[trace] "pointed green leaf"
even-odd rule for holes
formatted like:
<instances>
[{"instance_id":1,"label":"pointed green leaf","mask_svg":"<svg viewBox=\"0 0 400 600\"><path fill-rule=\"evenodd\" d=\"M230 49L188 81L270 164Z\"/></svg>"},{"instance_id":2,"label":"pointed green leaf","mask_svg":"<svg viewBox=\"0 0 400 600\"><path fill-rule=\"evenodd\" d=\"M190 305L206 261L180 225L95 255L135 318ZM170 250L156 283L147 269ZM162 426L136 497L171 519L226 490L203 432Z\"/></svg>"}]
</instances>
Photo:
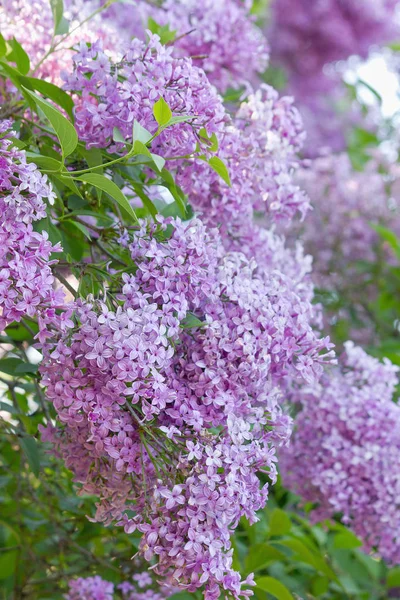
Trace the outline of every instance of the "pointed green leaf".
<instances>
[{"instance_id":1,"label":"pointed green leaf","mask_svg":"<svg viewBox=\"0 0 400 600\"><path fill-rule=\"evenodd\" d=\"M172 117L172 112L170 108L161 95L159 99L154 105L153 108L153 113L155 118L157 122L160 127L165 126L169 122Z\"/></svg>"},{"instance_id":2,"label":"pointed green leaf","mask_svg":"<svg viewBox=\"0 0 400 600\"><path fill-rule=\"evenodd\" d=\"M54 35L60 35L64 34L68 32L68 21L64 18L63 13L64 11L63 0L50 0L51 7L53 16L54 28Z\"/></svg>"},{"instance_id":3,"label":"pointed green leaf","mask_svg":"<svg viewBox=\"0 0 400 600\"><path fill-rule=\"evenodd\" d=\"M272 577L266 576L255 580L256 586L279 600L294 600L292 595L285 585L284 585L278 580Z\"/></svg>"},{"instance_id":4,"label":"pointed green leaf","mask_svg":"<svg viewBox=\"0 0 400 600\"><path fill-rule=\"evenodd\" d=\"M40 79L29 77L20 77L20 81L26 88L38 91L39 92L54 102L59 106L64 109L70 118L73 119L73 112L74 104L72 98L66 92L50 82Z\"/></svg>"},{"instance_id":5,"label":"pointed green leaf","mask_svg":"<svg viewBox=\"0 0 400 600\"><path fill-rule=\"evenodd\" d=\"M133 129L133 142L138 141L139 141L146 145L150 140L153 136L152 135L148 130L141 126L139 122L135 120L134 122Z\"/></svg>"},{"instance_id":6,"label":"pointed green leaf","mask_svg":"<svg viewBox=\"0 0 400 600\"><path fill-rule=\"evenodd\" d=\"M161 172L164 167L165 163L166 162L164 158L156 154L152 153L151 152L151 157L159 172L160 171Z\"/></svg>"},{"instance_id":7,"label":"pointed green leaf","mask_svg":"<svg viewBox=\"0 0 400 600\"><path fill-rule=\"evenodd\" d=\"M30 62L28 54L25 51L15 37L13 39L9 40L9 44L12 49L12 51L7 57L8 60L15 62L19 71L22 75L26 75L29 71L30 67Z\"/></svg>"},{"instance_id":8,"label":"pointed green leaf","mask_svg":"<svg viewBox=\"0 0 400 600\"><path fill-rule=\"evenodd\" d=\"M215 172L231 187L231 183L229 173L227 168L225 164L219 157L216 156L209 158L208 163Z\"/></svg>"},{"instance_id":9,"label":"pointed green leaf","mask_svg":"<svg viewBox=\"0 0 400 600\"><path fill-rule=\"evenodd\" d=\"M78 143L78 135L72 123L66 119L63 115L48 102L31 91L24 87L24 89L32 98L40 108L50 122L60 142L64 158L70 155L75 149Z\"/></svg>"},{"instance_id":10,"label":"pointed green leaf","mask_svg":"<svg viewBox=\"0 0 400 600\"><path fill-rule=\"evenodd\" d=\"M290 531L291 527L291 521L287 514L282 510L277 508L272 511L269 523L270 531L270 536L277 536L284 535Z\"/></svg>"},{"instance_id":11,"label":"pointed green leaf","mask_svg":"<svg viewBox=\"0 0 400 600\"><path fill-rule=\"evenodd\" d=\"M7 48L6 43L4 37L3 37L0 32L0 58L1 58L6 55L7 52Z\"/></svg>"},{"instance_id":12,"label":"pointed green leaf","mask_svg":"<svg viewBox=\"0 0 400 600\"><path fill-rule=\"evenodd\" d=\"M40 467L40 457L37 442L34 437L21 437L19 440L20 445L26 457L30 467L33 473L37 476L39 475Z\"/></svg>"},{"instance_id":13,"label":"pointed green leaf","mask_svg":"<svg viewBox=\"0 0 400 600\"><path fill-rule=\"evenodd\" d=\"M103 191L109 195L137 222L137 217L128 200L118 186L112 181L103 175L96 173L89 173L76 178L79 180L87 183Z\"/></svg>"}]
</instances>

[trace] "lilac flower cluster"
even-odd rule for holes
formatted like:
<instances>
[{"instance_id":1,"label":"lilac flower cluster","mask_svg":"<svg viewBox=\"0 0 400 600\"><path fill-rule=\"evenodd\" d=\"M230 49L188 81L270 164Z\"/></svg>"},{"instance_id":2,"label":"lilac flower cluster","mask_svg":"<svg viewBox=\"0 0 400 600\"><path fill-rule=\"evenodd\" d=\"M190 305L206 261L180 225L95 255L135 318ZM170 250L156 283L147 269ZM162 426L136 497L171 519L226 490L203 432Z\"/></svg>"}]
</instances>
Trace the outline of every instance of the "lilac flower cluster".
<instances>
[{"instance_id":1,"label":"lilac flower cluster","mask_svg":"<svg viewBox=\"0 0 400 600\"><path fill-rule=\"evenodd\" d=\"M383 157L376 156L369 161L362 172L354 170L347 154L323 156L308 162L296 174L298 184L309 194L313 210L305 222L301 224L296 232L298 238L299 229L307 252L313 256L313 267L314 279L318 286L328 289L343 289L351 280L356 287L360 285L360 275L357 269L357 261L375 262L376 256L376 247L379 239L378 235L372 228L371 223L379 223L399 231L399 207L389 191L398 177L392 167L386 175L384 171L385 163Z\"/></svg>"},{"instance_id":2,"label":"lilac flower cluster","mask_svg":"<svg viewBox=\"0 0 400 600\"><path fill-rule=\"evenodd\" d=\"M50 3L46 0L4 0L0 5L0 28L3 36L6 40L11 39L15 36L24 49L28 53L35 76L39 76L58 85L62 83L61 74L64 69L68 71L72 68L73 45L78 43L83 37L89 42L95 42L101 39L109 50L116 54L121 41L121 32L117 32L110 24L97 17L82 25L77 29L78 24L83 21L95 10L93 5L83 0L71 0L65 3L65 17L71 22L70 29L75 31L62 42L62 36L56 36L53 40L53 17ZM58 44L54 52L49 52L53 43Z\"/></svg>"},{"instance_id":3,"label":"lilac flower cluster","mask_svg":"<svg viewBox=\"0 0 400 600\"><path fill-rule=\"evenodd\" d=\"M190 203L203 214L206 222L219 227L228 249L241 249L244 237L251 244L252 237L257 246L259 236L254 225L254 214L258 213L264 217L264 225L270 226L275 221L289 221L297 212L304 216L309 207L308 198L293 181L293 173L297 165L296 153L300 150L304 135L299 114L288 97L280 98L274 89L263 84L258 91L250 96L239 108L232 123L220 137L219 155L228 167L232 183L231 188L200 161L186 162L178 168L177 180L189 196ZM249 247L249 258L254 257L255 251Z\"/></svg>"},{"instance_id":4,"label":"lilac flower cluster","mask_svg":"<svg viewBox=\"0 0 400 600\"><path fill-rule=\"evenodd\" d=\"M189 58L173 58L172 49L161 45L158 36L152 34L147 44L137 39L133 40L127 50L121 63L113 63L103 51L100 42L89 47L83 41L74 57L74 71L66 79L66 88L80 95L76 108L76 127L81 139L90 147L113 147L113 129L117 127L128 141L132 140L132 128L135 119L152 134L157 131L157 123L153 114L153 106L162 95L175 116L190 115L187 123L179 123L164 130L157 138L152 147L156 150L162 144L164 158L193 154L201 140L198 132L204 127L209 135L220 132L226 118L221 100L201 69L194 66Z\"/></svg>"},{"instance_id":5,"label":"lilac flower cluster","mask_svg":"<svg viewBox=\"0 0 400 600\"><path fill-rule=\"evenodd\" d=\"M12 125L11 121L1 121L0 126L0 311L0 332L13 321L19 322L23 317L37 318L39 325L39 340L44 341L49 334L48 329L52 324L62 328L68 325L68 310L61 316L56 313L57 308L64 308L65 302L63 291L54 289L54 278L51 268L55 261L51 258L51 253L61 251L60 245L54 246L49 241L47 232L37 233L33 228L33 223L46 216L46 198L51 204L55 197L46 176L43 176L34 164L28 164L24 153L12 145L13 136L10 130Z\"/></svg>"},{"instance_id":6,"label":"lilac flower cluster","mask_svg":"<svg viewBox=\"0 0 400 600\"><path fill-rule=\"evenodd\" d=\"M148 570L140 573L136 573L132 578L132 582L126 581L117 586L118 596L114 596L115 590L114 584L103 579L98 575L91 577L83 578L79 578L69 581L69 590L65 597L66 600L112 600L117 597L123 600L163 600L173 595L174 589L155 584Z\"/></svg>"},{"instance_id":7,"label":"lilac flower cluster","mask_svg":"<svg viewBox=\"0 0 400 600\"><path fill-rule=\"evenodd\" d=\"M391 400L397 381L397 368L386 360L382 363L366 354L362 349L347 341L340 368L325 375L318 385L303 389L296 399L301 401L301 411L296 420L296 427L290 447L281 451L280 460L285 484L301 495L304 500L315 503L315 510L311 514L316 522L340 514L342 519L362 540L367 551L376 550L385 560L396 563L400 561L400 519L398 507L400 472L400 445L398 432L400 427L400 407Z\"/></svg>"},{"instance_id":8,"label":"lilac flower cluster","mask_svg":"<svg viewBox=\"0 0 400 600\"><path fill-rule=\"evenodd\" d=\"M271 44L276 58L285 65L293 77L304 78L323 77L323 68L325 64L344 59L354 54L366 57L371 45L387 42L395 39L399 32L399 23L396 17L397 0L317 0L311 3L306 0L275 0L272 6L272 24L270 34Z\"/></svg>"},{"instance_id":9,"label":"lilac flower cluster","mask_svg":"<svg viewBox=\"0 0 400 600\"><path fill-rule=\"evenodd\" d=\"M177 55L193 58L193 62L205 71L210 81L223 93L229 87L240 87L255 79L258 73L264 72L268 64L269 50L267 42L260 29L255 25L253 17L249 15L250 3L236 0L206 0L200 3L195 0L165 0L157 7L142 0L130 6L119 3L115 4L104 13L105 18L118 24L119 28L133 36L144 37L144 32L149 16L160 25L168 25L170 30L175 32L174 48Z\"/></svg>"},{"instance_id":10,"label":"lilac flower cluster","mask_svg":"<svg viewBox=\"0 0 400 600\"><path fill-rule=\"evenodd\" d=\"M129 248L137 269L133 275L124 274L121 292L116 295L113 307L98 301L79 302L75 313L76 327L72 333L62 334L53 349L47 351L42 373L48 396L57 411L61 427L43 432L59 450L85 492L99 496L96 519L108 523L117 521L129 533L137 529L142 535L140 551L148 561L156 561L154 569L159 576L193 592L204 585L207 600L218 599L221 587L236 598L249 595L241 586L253 583L250 577L244 583L233 569L230 536L243 515L252 523L267 500L268 484L261 486L256 473L265 471L273 483L276 477L275 448L287 442L292 424L280 407L280 382L285 378L313 381L320 376L323 362L330 358L328 340L318 340L310 329L300 298L280 273L267 273L239 252L225 253L215 234L196 220L185 225L178 221L162 220L158 226L143 225L130 239Z\"/></svg>"}]
</instances>

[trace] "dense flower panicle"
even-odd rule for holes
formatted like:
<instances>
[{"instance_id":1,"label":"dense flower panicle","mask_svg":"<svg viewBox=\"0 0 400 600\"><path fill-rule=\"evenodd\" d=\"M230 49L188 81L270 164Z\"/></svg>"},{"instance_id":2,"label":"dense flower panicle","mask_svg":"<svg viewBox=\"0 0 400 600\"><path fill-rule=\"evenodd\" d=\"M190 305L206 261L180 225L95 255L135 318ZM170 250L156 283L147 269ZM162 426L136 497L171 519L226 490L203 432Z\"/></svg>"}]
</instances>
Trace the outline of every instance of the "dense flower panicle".
<instances>
[{"instance_id":1,"label":"dense flower panicle","mask_svg":"<svg viewBox=\"0 0 400 600\"><path fill-rule=\"evenodd\" d=\"M322 72L325 64L344 59L355 54L365 57L373 44L383 43L395 39L399 32L399 21L396 17L397 0L317 0L311 3L307 0L274 0L272 7L272 24L269 36L274 54L289 70L289 75L300 76L308 78L323 76Z\"/></svg>"},{"instance_id":2,"label":"dense flower panicle","mask_svg":"<svg viewBox=\"0 0 400 600\"><path fill-rule=\"evenodd\" d=\"M269 86L263 85L241 105L232 123L219 138L219 156L227 165L232 183L230 187L204 163L196 160L179 166L176 179L188 195L189 201L207 223L219 227L227 249L241 249L242 239L247 238L250 244L254 229L254 214L259 213L264 219L263 225L269 227L276 221L288 222L297 212L304 216L309 206L308 198L293 181L297 162L296 155L305 137L299 115L290 98L280 98L275 90Z\"/></svg>"},{"instance_id":3,"label":"dense flower panicle","mask_svg":"<svg viewBox=\"0 0 400 600\"><path fill-rule=\"evenodd\" d=\"M393 183L393 177L390 172L386 175L382 172L379 157L373 158L368 162L362 172L353 169L348 154L324 156L304 163L304 167L298 171L296 175L298 184L307 191L313 209L305 222L300 225L301 233L306 251L313 256L313 267L314 279L319 286L330 289L343 287L349 278L353 279L356 274L356 264L359 260L373 262L376 256L376 246L379 238L370 223L379 223L396 229L399 208L390 194L390 187ZM324 235L320 236L323 229Z\"/></svg>"},{"instance_id":4,"label":"dense flower panicle","mask_svg":"<svg viewBox=\"0 0 400 600\"><path fill-rule=\"evenodd\" d=\"M188 224L167 220L159 226L167 237L162 241L154 226L143 225L128 244L137 269L133 275L124 275L117 309L95 301L79 302L76 312L77 325L73 332L62 336L47 356L42 371L48 397L56 408L61 427L44 432L61 453L85 492L97 494L99 501L96 519L107 523L118 521L128 533L136 529L143 534L139 550L147 560L156 560L155 573L191 591L205 585L206 599L218 599L221 587L236 597L247 595L239 576L232 568L231 535L242 515L254 523L257 511L265 505L269 485L261 486L256 472L266 471L273 482L276 475L275 448L287 442L292 424L281 409L279 384L284 377L314 381L329 355L320 356L329 345L328 340L318 340L312 332L302 302L281 273L257 270L257 264L238 252L225 253L217 237L197 220ZM125 513L128 508L135 510L132 518ZM169 238L167 225L174 228Z\"/></svg>"},{"instance_id":5,"label":"dense flower panicle","mask_svg":"<svg viewBox=\"0 0 400 600\"><path fill-rule=\"evenodd\" d=\"M363 268L361 264L369 263L377 264L383 257L386 262L391 260L391 253L381 245L379 236L371 224L381 224L400 234L399 207L397 197L398 178L397 166L388 163L383 156L375 155L365 166L364 171L360 172L353 169L348 154L324 156L304 163L303 168L297 171L296 181L308 194L313 209L306 220L294 227L290 236L295 243L301 237L306 252L313 256L313 280L318 288L337 294L349 300L353 311L361 325L370 322L364 307L366 299L373 301L376 296L376 289L370 285L370 269ZM371 328L364 325L363 329L351 331L353 339L368 341L367 336L372 334ZM339 317L350 318L343 310L336 310L330 316L327 310L325 314L326 324L331 318L335 323Z\"/></svg>"},{"instance_id":6,"label":"dense flower panicle","mask_svg":"<svg viewBox=\"0 0 400 600\"><path fill-rule=\"evenodd\" d=\"M269 50L267 42L261 31L254 23L254 18L249 15L249 2L241 2L237 0L206 0L200 3L195 0L165 0L158 8L153 4L142 1L133 2L129 5L117 3L104 12L105 19L114 21L122 31L126 31L131 37L136 36L144 38L144 30L150 17L160 25L168 25L170 30L176 32L173 44L176 55L193 57L193 62L205 71L210 81L223 93L229 87L247 86L248 82L256 79L258 73L264 72L268 64Z\"/></svg>"},{"instance_id":7,"label":"dense flower panicle","mask_svg":"<svg viewBox=\"0 0 400 600\"><path fill-rule=\"evenodd\" d=\"M303 390L296 398L301 404L301 411L296 420L296 427L290 447L281 451L280 462L284 482L307 501L315 503L314 520L318 521L340 514L343 522L351 527L362 540L367 551L377 550L384 559L397 564L400 560L400 515L398 507L398 498L400 490L400 445L398 432L400 427L400 407L391 400L397 381L398 368L386 360L382 363L366 354L362 349L347 341L340 368L324 375L319 384Z\"/></svg>"},{"instance_id":8,"label":"dense flower panicle","mask_svg":"<svg viewBox=\"0 0 400 600\"><path fill-rule=\"evenodd\" d=\"M199 131L204 127L209 135L220 132L227 118L220 98L202 70L194 66L189 58L174 58L172 49L161 45L158 36L150 34L150 38L147 44L137 39L133 40L127 49L122 62L117 64L111 61L103 51L100 43L93 44L90 48L83 42L74 58L74 71L66 79L66 88L80 94L76 108L76 127L81 139L90 147L113 147L113 131L116 126L127 140L131 140L134 119L153 134L157 129L157 123L153 114L153 106L162 95L175 116L184 115L193 116L189 123L179 123L164 130L152 146L155 151L161 144L164 158L194 153L200 140Z\"/></svg>"},{"instance_id":9,"label":"dense flower panicle","mask_svg":"<svg viewBox=\"0 0 400 600\"><path fill-rule=\"evenodd\" d=\"M48 326L52 324L63 327L68 325L68 312L61 317L55 313L57 308L66 308L62 289L54 290L54 279L51 267L54 262L51 258L51 254L60 250L59 246L53 246L49 241L47 232L38 233L33 230L33 223L46 216L46 199L52 204L55 196L46 176L42 175L35 165L27 163L25 153L16 149L12 144L11 121L1 121L0 126L0 332L13 321L20 321L22 317L38 318L41 342L46 339Z\"/></svg>"},{"instance_id":10,"label":"dense flower panicle","mask_svg":"<svg viewBox=\"0 0 400 600\"><path fill-rule=\"evenodd\" d=\"M53 37L54 24L50 1L46 0L4 0L0 5L0 28L3 36L6 40L11 39L15 36L29 56L32 68L35 72L35 77L40 77L58 85L62 84L61 74L63 70L71 70L73 52L72 47L82 39L93 43L101 39L108 50L117 55L121 40L128 40L119 32L98 16L83 24L63 41L61 35ZM70 30L75 29L77 25L94 12L94 4L85 0L70 0L65 3L65 18L70 21ZM57 45L55 51L48 54L53 43Z\"/></svg>"}]
</instances>

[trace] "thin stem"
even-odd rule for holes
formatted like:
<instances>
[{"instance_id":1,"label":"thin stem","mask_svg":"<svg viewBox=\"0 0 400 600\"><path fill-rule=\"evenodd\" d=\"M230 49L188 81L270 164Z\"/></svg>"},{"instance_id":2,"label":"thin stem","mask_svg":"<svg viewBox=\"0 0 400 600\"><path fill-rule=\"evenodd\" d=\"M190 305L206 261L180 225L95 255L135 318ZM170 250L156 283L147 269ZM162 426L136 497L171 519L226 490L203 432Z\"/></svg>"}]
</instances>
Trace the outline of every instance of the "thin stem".
<instances>
[{"instance_id":1,"label":"thin stem","mask_svg":"<svg viewBox=\"0 0 400 600\"><path fill-rule=\"evenodd\" d=\"M65 277L58 272L55 268L54 271L55 276L65 287L73 296L75 298L77 298L77 293L74 289L65 278Z\"/></svg>"}]
</instances>

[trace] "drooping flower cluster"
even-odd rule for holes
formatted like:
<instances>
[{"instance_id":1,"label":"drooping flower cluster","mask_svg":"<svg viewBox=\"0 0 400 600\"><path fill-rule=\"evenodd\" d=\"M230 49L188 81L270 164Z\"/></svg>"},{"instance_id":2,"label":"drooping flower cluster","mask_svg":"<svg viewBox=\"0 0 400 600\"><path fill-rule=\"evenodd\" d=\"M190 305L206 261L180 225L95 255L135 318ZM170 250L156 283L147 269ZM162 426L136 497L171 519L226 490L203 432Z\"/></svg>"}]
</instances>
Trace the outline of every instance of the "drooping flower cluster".
<instances>
[{"instance_id":1,"label":"drooping flower cluster","mask_svg":"<svg viewBox=\"0 0 400 600\"><path fill-rule=\"evenodd\" d=\"M161 585L155 584L153 579L148 571L134 574L131 581L125 581L117 586L118 595L114 597L115 589L114 584L103 579L98 575L91 577L83 578L79 578L69 581L69 590L65 597L66 600L112 600L117 597L123 600L164 600L173 594L174 590Z\"/></svg>"},{"instance_id":2,"label":"drooping flower cluster","mask_svg":"<svg viewBox=\"0 0 400 600\"><path fill-rule=\"evenodd\" d=\"M49 242L47 231L35 232L32 224L46 216L46 199L52 204L55 196L46 176L42 175L35 165L27 163L25 154L12 145L13 136L10 130L13 124L9 121L1 121L0 126L0 332L13 321L19 322L23 317L38 318L40 340L44 340L48 334L47 329L52 324L62 327L66 326L68 321L68 310L61 316L56 314L57 308L64 308L65 301L63 291L54 289L54 278L51 268L55 261L51 258L51 253L60 251L59 245L54 246Z\"/></svg>"},{"instance_id":3,"label":"drooping flower cluster","mask_svg":"<svg viewBox=\"0 0 400 600\"><path fill-rule=\"evenodd\" d=\"M198 132L204 127L209 135L219 132L226 118L221 100L201 69L194 67L190 59L172 57L172 49L161 45L158 36L151 35L147 44L137 39L133 40L127 50L121 63L113 63L102 50L101 43L94 44L89 48L83 41L74 57L74 72L66 77L66 88L80 94L76 109L76 127L81 139L90 147L113 147L113 130L117 127L127 140L132 141L132 130L135 119L152 134L157 131L157 123L153 113L153 105L162 96L176 116L190 115L189 122L178 123L164 130L152 146L156 150L162 144L164 158L192 154L201 140Z\"/></svg>"},{"instance_id":4,"label":"drooping flower cluster","mask_svg":"<svg viewBox=\"0 0 400 600\"><path fill-rule=\"evenodd\" d=\"M365 57L373 44L383 43L395 39L399 32L399 22L396 15L397 0L318 0L311 3L307 0L275 0L272 6L272 24L270 32L270 39L274 54L281 63L288 68L290 75L306 78L323 77L323 68L328 63L345 59L354 54Z\"/></svg>"},{"instance_id":5,"label":"drooping flower cluster","mask_svg":"<svg viewBox=\"0 0 400 600\"><path fill-rule=\"evenodd\" d=\"M400 490L400 407L391 400L397 381L396 373L399 369L386 360L382 363L366 354L362 349L347 341L340 368L324 375L319 384L303 390L296 399L301 401L301 411L296 420L296 427L290 447L281 452L280 461L284 482L307 501L315 503L315 511L311 514L316 521L339 515L363 541L366 551L377 550L382 557L391 562L400 563L400 517L398 507L398 498Z\"/></svg>"},{"instance_id":6,"label":"drooping flower cluster","mask_svg":"<svg viewBox=\"0 0 400 600\"><path fill-rule=\"evenodd\" d=\"M264 219L264 224L269 226L276 221L289 221L297 212L304 216L309 207L308 198L293 182L293 172L297 164L296 152L301 148L304 135L299 115L290 98L280 98L274 88L264 85L240 106L231 126L221 135L218 155L223 159L229 171L232 183L230 187L215 173L199 161L184 164L178 169L177 180L186 192L192 205L204 215L205 221L219 227L227 249L241 249L244 238L250 246L253 240L256 247L259 242L259 235L254 224L254 214L259 213ZM248 257L256 256L256 251L249 247Z\"/></svg>"},{"instance_id":7,"label":"drooping flower cluster","mask_svg":"<svg viewBox=\"0 0 400 600\"><path fill-rule=\"evenodd\" d=\"M221 587L237 598L245 594L239 574L232 569L231 534L243 515L254 523L257 511L265 505L269 485L261 486L256 472L264 471L275 481L275 448L288 440L291 420L281 411L279 383L284 377L314 381L329 355L320 356L330 343L316 338L303 314L304 307L282 274L261 271L241 253L224 253L214 234L206 231L200 222L165 221L158 234L154 226L144 225L135 233L129 247L137 269L133 275L124 275L121 293L117 295L118 307L109 308L102 302L90 301L78 303L76 314L77 325L71 334L62 335L53 350L49 352L42 370L47 395L56 408L61 427L46 432L65 459L84 491L100 497L96 519L109 523L116 520L129 533L136 529L143 534L139 550L148 561L156 560L155 573L191 591L205 585L206 599L218 599Z\"/></svg>"},{"instance_id":8,"label":"drooping flower cluster","mask_svg":"<svg viewBox=\"0 0 400 600\"><path fill-rule=\"evenodd\" d=\"M126 31L132 37L138 35L143 38L149 17L162 26L167 25L175 34L173 45L177 55L189 57L193 57L193 62L205 71L210 81L223 93L229 87L245 86L267 68L269 51L267 42L261 31L254 23L254 18L249 15L249 1L243 2L236 0L206 0L200 3L195 0L165 0L158 8L152 4L140 0L129 5L117 3L104 12L105 19L114 21L122 31Z\"/></svg>"},{"instance_id":9,"label":"drooping flower cluster","mask_svg":"<svg viewBox=\"0 0 400 600\"><path fill-rule=\"evenodd\" d=\"M297 172L296 181L309 195L313 209L306 220L293 229L291 236L296 242L300 236L304 244L305 250L313 256L313 278L316 285L321 289L337 294L351 302L352 309L361 323L369 321L364 304L368 301L373 301L376 296L376 289L368 285L370 278L370 269L365 268L366 263L377 264L383 256L385 261L390 260L390 252L383 248L378 234L373 228L373 224L380 224L400 233L400 215L397 195L399 174L396 166L385 161L384 157L377 155L368 162L362 172L353 169L348 154L330 155L305 162L303 168ZM336 308L333 316L336 321L341 316L349 319L348 315L340 315ZM354 331L352 335L360 335Z\"/></svg>"}]
</instances>

